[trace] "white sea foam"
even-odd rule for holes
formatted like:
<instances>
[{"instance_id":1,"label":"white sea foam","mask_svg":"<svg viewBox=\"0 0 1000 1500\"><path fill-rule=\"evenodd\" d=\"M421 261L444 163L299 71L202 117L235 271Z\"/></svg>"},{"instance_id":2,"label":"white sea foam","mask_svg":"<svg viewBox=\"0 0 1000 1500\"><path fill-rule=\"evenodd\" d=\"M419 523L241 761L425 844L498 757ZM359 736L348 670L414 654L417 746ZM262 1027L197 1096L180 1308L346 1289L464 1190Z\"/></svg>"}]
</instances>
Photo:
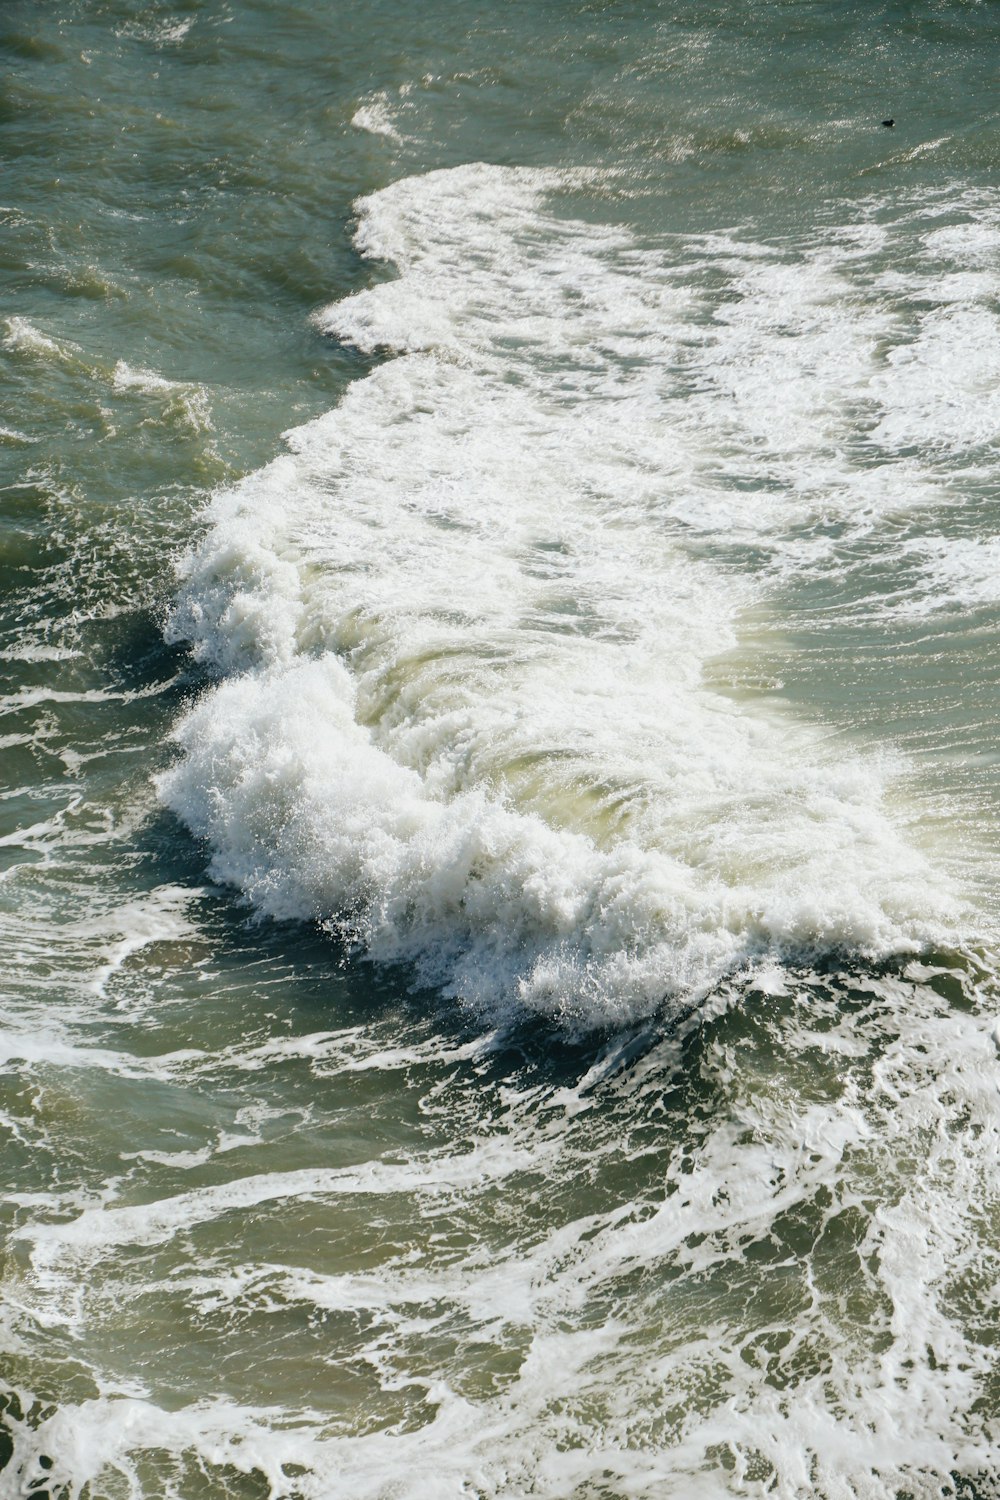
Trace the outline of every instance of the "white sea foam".
<instances>
[{"instance_id":1,"label":"white sea foam","mask_svg":"<svg viewBox=\"0 0 1000 1500\"><path fill-rule=\"evenodd\" d=\"M386 1499L531 1492L553 1500L603 1487L611 1493L658 1499L749 1493L763 1465L773 1492L882 1500L908 1485L929 1498L950 1473L980 1478L987 1494L996 1465L988 1412L975 1415L994 1362L986 1313L996 1302L977 1217L993 1210L997 1094L989 1018L957 1013L924 982L948 971L914 968L915 983L870 982L872 1006L816 1027L818 997L804 993L775 1029L766 1006L758 1017L763 1054L741 1026L740 1062L722 1033L698 1050L705 1086L725 1087L729 1108L708 1113L691 1141L690 1155L643 1138L643 1093L660 1102L669 1074L627 1075L619 1113L606 1091L593 1118L537 1111L531 1089L509 1098L493 1130L469 1151L403 1162L258 1174L130 1207L107 1200L21 1204L42 1214L76 1215L68 1221L25 1223L19 1233L23 1270L11 1292L14 1306L78 1331L82 1268L109 1260L118 1275L140 1266L142 1295L182 1297L187 1316L207 1333L230 1319L299 1309L320 1327L329 1316L365 1330L354 1359L374 1380L371 1411L406 1391L413 1401L406 1423L353 1423L312 1407L306 1385L286 1394L282 1409L217 1397L166 1409L149 1395L104 1390L97 1400L67 1402L31 1430L17 1429L14 1460L0 1495L19 1494L41 1453L54 1458L56 1479L129 1476L153 1449L177 1465L176 1491L184 1495L183 1463L255 1473L275 1498L287 1492L284 1462L296 1465L296 1492ZM346 1200L409 1199L408 1217L491 1215L500 1185L516 1204L541 1178L553 1200L530 1225L509 1214L457 1257L427 1234L397 1255L330 1275L301 1262L298 1254L254 1263L238 1230L225 1253L160 1263L135 1258L136 1248L175 1254L199 1225L251 1212L286 1230L295 1213L330 1201L330 1226ZM599 1174L602 1154L633 1167L651 1152L651 1199L592 1204L566 1190L575 1172ZM478 1389L468 1367L468 1346L497 1351L509 1373L495 1388ZM775 1046L794 1071L797 1063L810 1065L803 1090L778 1088L767 1073ZM820 1049L846 1042L849 1059L816 1078ZM480 1132L491 1131L474 1081L465 1099Z\"/></svg>"},{"instance_id":2,"label":"white sea foam","mask_svg":"<svg viewBox=\"0 0 1000 1500\"><path fill-rule=\"evenodd\" d=\"M1000 426L1000 317L979 299L994 295L993 279L970 289L963 285L960 304L952 307L945 287L944 304L919 315L913 340L899 345L888 355L886 371L875 386L887 408L872 434L874 440L891 448L929 443L940 450L961 456L966 450L996 441Z\"/></svg>"},{"instance_id":3,"label":"white sea foam","mask_svg":"<svg viewBox=\"0 0 1000 1500\"><path fill-rule=\"evenodd\" d=\"M66 1256L89 1260L122 1245L154 1245L170 1239L174 1234L233 1211L245 1211L263 1204L306 1197L443 1193L541 1166L547 1152L543 1141L533 1152L516 1150L499 1138L455 1157L435 1157L404 1163L372 1161L351 1169L313 1168L233 1179L215 1187L201 1188L153 1203L127 1207L86 1209L69 1223L29 1223L16 1231L17 1238L33 1243L33 1262L40 1267L60 1263Z\"/></svg>"},{"instance_id":4,"label":"white sea foam","mask_svg":"<svg viewBox=\"0 0 1000 1500\"><path fill-rule=\"evenodd\" d=\"M117 390L138 390L145 393L160 394L167 394L180 389L184 389L183 385L144 369L131 367L124 360L119 360L114 367L112 378L113 387Z\"/></svg>"},{"instance_id":5,"label":"white sea foam","mask_svg":"<svg viewBox=\"0 0 1000 1500\"><path fill-rule=\"evenodd\" d=\"M878 345L895 333L896 311L877 288L853 304L878 233L835 232L791 262L767 245L700 239L683 255L559 215L552 196L583 181L551 172L473 166L403 181L361 203L358 244L368 257L393 262L399 274L323 311L320 326L366 350L393 349L398 356L350 388L336 411L287 435L291 452L212 503L208 538L190 559L171 631L227 675L177 728L183 759L161 783L161 794L213 848L213 875L241 887L262 913L329 920L377 961L410 963L421 979L490 1009L515 1001L594 1024L649 1010L665 996L696 992L729 968L764 956L844 947L882 954L939 937L959 913L947 880L900 830L886 801L890 762L851 753L781 713L733 703L704 686L704 666L738 640L740 610L762 604L761 585L685 547L691 531L725 544L740 530L781 546L790 525L831 516L863 530L890 506L927 503L935 482L909 455L912 393ZM989 423L945 402L946 373L921 387L922 419L950 447L979 441ZM860 404L893 462L859 467L849 452ZM925 362L950 364L962 331L944 315L944 345L928 324ZM704 290L704 269L728 277L727 298ZM965 380L989 379L992 355Z\"/></svg>"},{"instance_id":6,"label":"white sea foam","mask_svg":"<svg viewBox=\"0 0 1000 1500\"><path fill-rule=\"evenodd\" d=\"M0 660L11 661L29 661L33 662L46 661L62 661L76 659L82 654L77 650L44 642L22 644L0 651Z\"/></svg>"},{"instance_id":7,"label":"white sea foam","mask_svg":"<svg viewBox=\"0 0 1000 1500\"><path fill-rule=\"evenodd\" d=\"M941 612L962 612L1000 602L1000 538L949 537L930 535L914 539L906 545L906 554L920 561L923 574L920 587L893 606L900 615L925 616Z\"/></svg>"},{"instance_id":8,"label":"white sea foam","mask_svg":"<svg viewBox=\"0 0 1000 1500\"><path fill-rule=\"evenodd\" d=\"M394 115L393 104L387 92L383 90L370 95L360 104L351 119L351 125L356 129L376 135L395 143L401 143L403 138L397 127Z\"/></svg>"},{"instance_id":9,"label":"white sea foam","mask_svg":"<svg viewBox=\"0 0 1000 1500\"><path fill-rule=\"evenodd\" d=\"M6 333L3 340L5 347L38 357L62 360L70 359L80 352L78 346L67 340L57 340L44 333L24 317L16 316L5 320Z\"/></svg>"},{"instance_id":10,"label":"white sea foam","mask_svg":"<svg viewBox=\"0 0 1000 1500\"><path fill-rule=\"evenodd\" d=\"M103 960L92 982L94 993L103 996L113 975L123 967L132 956L151 944L163 942L175 942L191 935L195 930L187 915L188 907L203 893L196 888L162 885L144 898L127 903L79 934L85 939L93 935L104 940ZM113 932L113 942L106 941Z\"/></svg>"},{"instance_id":11,"label":"white sea foam","mask_svg":"<svg viewBox=\"0 0 1000 1500\"><path fill-rule=\"evenodd\" d=\"M196 384L168 379L152 371L130 366L120 359L113 369L111 378L113 389L117 392L160 398L165 416L177 420L199 433L211 431L212 425L210 407L206 391Z\"/></svg>"},{"instance_id":12,"label":"white sea foam","mask_svg":"<svg viewBox=\"0 0 1000 1500\"><path fill-rule=\"evenodd\" d=\"M184 41L195 24L195 17L189 16L181 18L129 23L120 28L119 35L127 37L134 37L160 47Z\"/></svg>"}]
</instances>

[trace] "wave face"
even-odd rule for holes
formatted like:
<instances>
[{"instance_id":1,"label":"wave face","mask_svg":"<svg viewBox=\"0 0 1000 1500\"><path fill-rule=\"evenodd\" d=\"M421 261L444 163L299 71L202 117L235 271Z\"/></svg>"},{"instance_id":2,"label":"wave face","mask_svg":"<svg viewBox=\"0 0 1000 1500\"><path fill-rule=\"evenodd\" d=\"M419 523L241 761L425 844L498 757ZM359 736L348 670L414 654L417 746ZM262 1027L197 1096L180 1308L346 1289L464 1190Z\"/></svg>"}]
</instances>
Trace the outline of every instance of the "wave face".
<instances>
[{"instance_id":1,"label":"wave face","mask_svg":"<svg viewBox=\"0 0 1000 1500\"><path fill-rule=\"evenodd\" d=\"M864 538L905 504L927 504L934 482L912 458L912 421L930 422L953 449L972 442L940 381L924 381L915 418L912 385L920 344L894 362L885 352L898 316L888 278L871 270L889 231L877 223L829 228L791 250L724 236L659 239L573 215L603 185L580 174L476 164L401 180L358 203L357 249L396 273L317 314L328 334L384 361L350 387L336 410L286 434L289 452L212 501L205 538L189 558L169 632L221 676L175 731L183 756L159 784L162 797L211 848L213 877L239 887L262 914L326 922L377 963L409 964L417 980L493 1015L522 1006L587 1026L609 1024L703 992L724 974L774 956L799 959L845 949L874 958L944 940L963 912L955 888L907 810L899 760L789 712L773 683L721 687L725 661L753 682L753 642L779 578L809 570L833 536ZM962 329L942 315L926 337L961 340Z\"/></svg>"}]
</instances>

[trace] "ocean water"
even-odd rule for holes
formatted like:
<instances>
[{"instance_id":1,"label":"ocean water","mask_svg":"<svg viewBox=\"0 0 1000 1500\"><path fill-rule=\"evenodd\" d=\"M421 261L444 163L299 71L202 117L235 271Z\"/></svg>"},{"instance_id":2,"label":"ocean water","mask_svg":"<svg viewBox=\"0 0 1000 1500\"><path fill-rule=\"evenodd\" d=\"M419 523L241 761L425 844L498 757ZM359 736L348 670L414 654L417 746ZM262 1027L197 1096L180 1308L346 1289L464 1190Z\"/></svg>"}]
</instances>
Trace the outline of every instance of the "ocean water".
<instances>
[{"instance_id":1,"label":"ocean water","mask_svg":"<svg viewBox=\"0 0 1000 1500\"><path fill-rule=\"evenodd\" d=\"M0 419L0 932L0 1500L727 1500L995 1500L1000 1494L1000 916L997 885L1000 590L1000 10L989 0L376 0L6 0L0 15L0 352L5 400Z\"/></svg>"}]
</instances>

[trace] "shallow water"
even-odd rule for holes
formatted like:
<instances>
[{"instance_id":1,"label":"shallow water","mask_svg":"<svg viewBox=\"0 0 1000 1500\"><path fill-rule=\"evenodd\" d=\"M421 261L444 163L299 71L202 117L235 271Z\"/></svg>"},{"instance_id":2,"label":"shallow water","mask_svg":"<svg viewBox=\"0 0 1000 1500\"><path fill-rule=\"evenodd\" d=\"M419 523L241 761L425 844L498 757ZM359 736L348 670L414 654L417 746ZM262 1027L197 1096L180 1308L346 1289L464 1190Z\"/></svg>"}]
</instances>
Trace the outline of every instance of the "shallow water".
<instances>
[{"instance_id":1,"label":"shallow water","mask_svg":"<svg viewBox=\"0 0 1000 1500\"><path fill-rule=\"evenodd\" d=\"M490 1497L991 1497L998 1494L996 695L999 230L996 10L986 3L398 4L68 1L56 11L13 0L4 8L0 501L2 712L0 1131L3 1144L0 1497Z\"/></svg>"}]
</instances>

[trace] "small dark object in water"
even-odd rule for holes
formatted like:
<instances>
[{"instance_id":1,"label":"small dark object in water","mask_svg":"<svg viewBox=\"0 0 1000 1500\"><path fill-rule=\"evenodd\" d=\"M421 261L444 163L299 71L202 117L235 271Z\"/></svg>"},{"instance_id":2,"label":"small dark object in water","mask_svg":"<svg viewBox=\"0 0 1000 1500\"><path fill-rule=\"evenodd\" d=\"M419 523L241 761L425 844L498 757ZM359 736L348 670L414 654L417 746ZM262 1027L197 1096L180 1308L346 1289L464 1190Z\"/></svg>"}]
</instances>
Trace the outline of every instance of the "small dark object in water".
<instances>
[{"instance_id":1,"label":"small dark object in water","mask_svg":"<svg viewBox=\"0 0 1000 1500\"><path fill-rule=\"evenodd\" d=\"M890 128L894 127L894 118L882 120L883 127Z\"/></svg>"}]
</instances>

